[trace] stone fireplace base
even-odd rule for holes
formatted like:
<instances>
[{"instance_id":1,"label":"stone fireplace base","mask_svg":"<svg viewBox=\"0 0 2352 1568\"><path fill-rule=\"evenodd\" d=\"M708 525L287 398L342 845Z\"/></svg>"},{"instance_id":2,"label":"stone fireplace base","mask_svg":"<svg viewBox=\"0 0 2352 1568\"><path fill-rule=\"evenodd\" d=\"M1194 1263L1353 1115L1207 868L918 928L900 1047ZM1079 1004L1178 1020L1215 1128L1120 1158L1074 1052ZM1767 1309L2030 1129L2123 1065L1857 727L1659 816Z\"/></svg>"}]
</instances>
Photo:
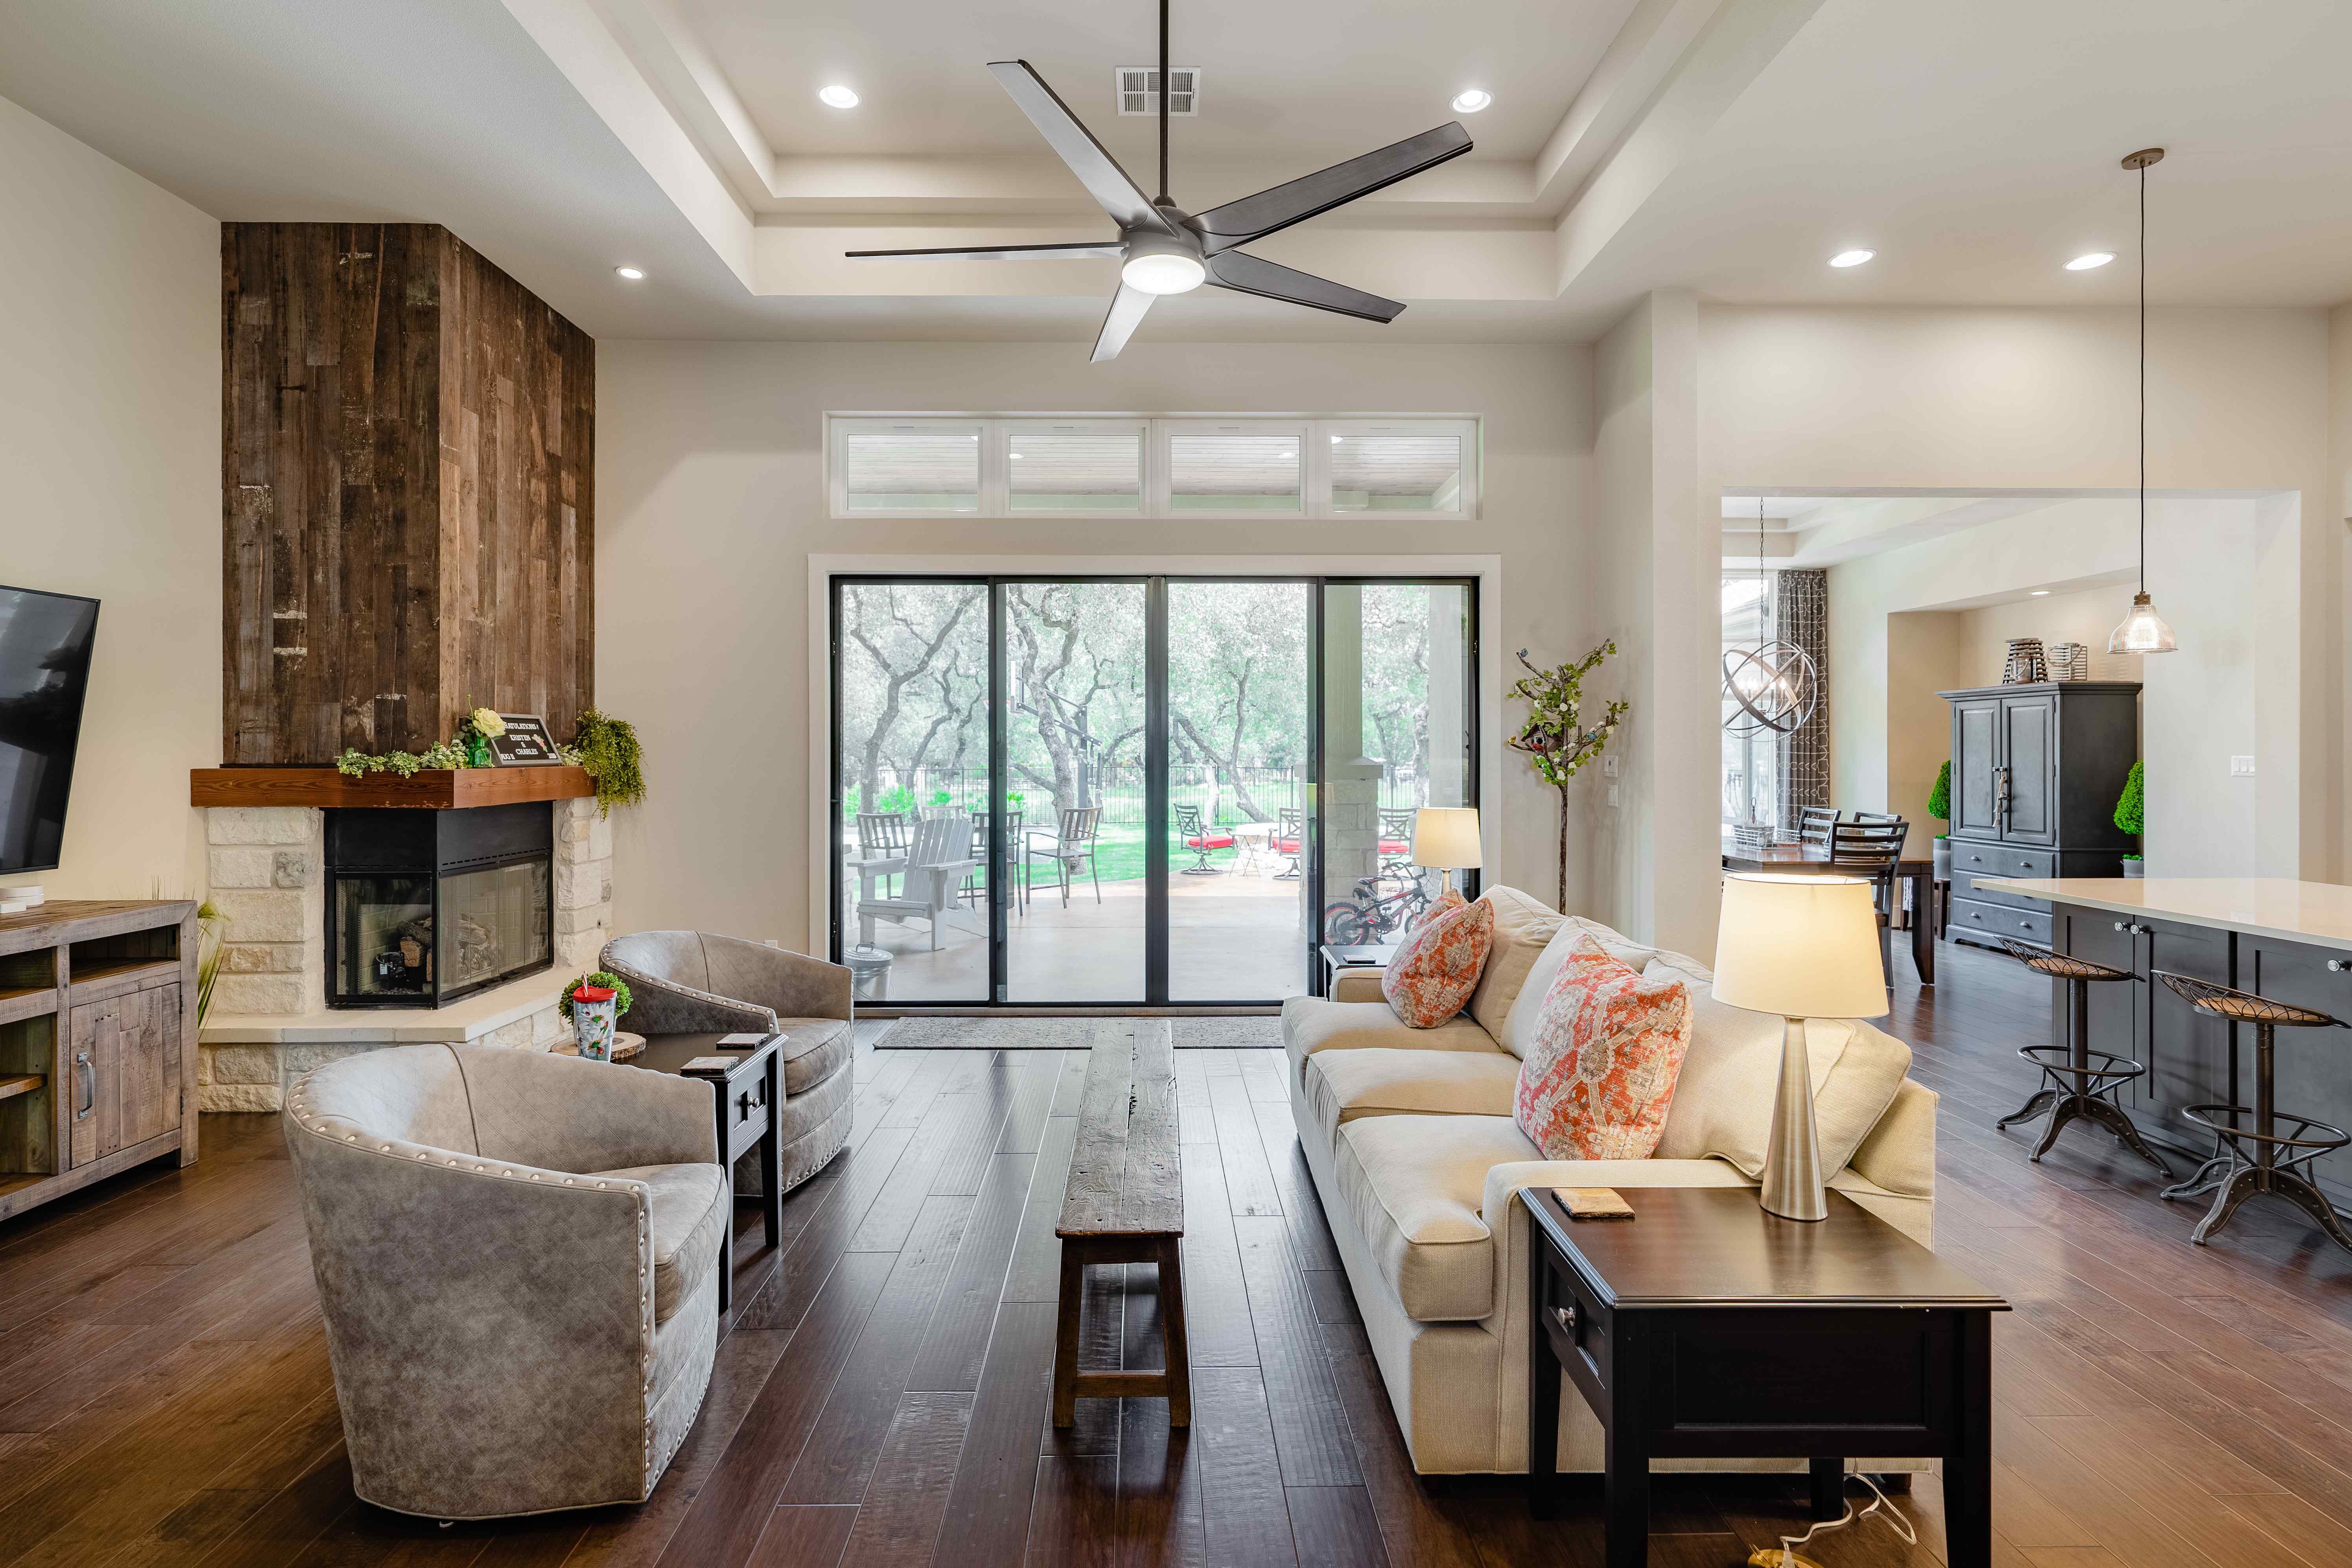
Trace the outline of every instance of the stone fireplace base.
<instances>
[{"instance_id":1,"label":"stone fireplace base","mask_svg":"<svg viewBox=\"0 0 2352 1568\"><path fill-rule=\"evenodd\" d=\"M208 899L226 917L220 977L200 1037L199 1106L206 1111L273 1111L280 1108L283 1086L328 1059L392 1044L459 1041L544 1050L571 1038L555 1005L563 982L591 967L611 933L611 827L591 799L554 802L554 967L437 1009L327 1010L325 1004L323 810L310 806L219 806L206 810Z\"/></svg>"}]
</instances>

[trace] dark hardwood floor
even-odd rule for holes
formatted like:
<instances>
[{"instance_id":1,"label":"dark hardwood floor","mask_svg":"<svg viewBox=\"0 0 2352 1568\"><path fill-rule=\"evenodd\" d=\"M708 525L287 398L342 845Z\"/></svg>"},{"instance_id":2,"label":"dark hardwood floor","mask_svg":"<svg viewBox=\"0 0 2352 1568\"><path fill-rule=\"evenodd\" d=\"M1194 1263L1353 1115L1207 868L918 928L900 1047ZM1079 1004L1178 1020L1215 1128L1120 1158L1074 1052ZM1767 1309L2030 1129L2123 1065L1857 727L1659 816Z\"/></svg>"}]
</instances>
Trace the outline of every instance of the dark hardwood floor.
<instances>
[{"instance_id":1,"label":"dark hardwood floor","mask_svg":"<svg viewBox=\"0 0 2352 1568\"><path fill-rule=\"evenodd\" d=\"M1535 1526L1508 1479L1412 1476L1289 1125L1278 1057L1265 1052L1181 1051L1196 1426L1171 1435L1160 1401L1088 1401L1068 1433L1046 1425L1058 1211L1084 1059L1057 1053L862 1053L855 1148L787 1201L783 1256L725 1342L699 1424L647 1505L443 1530L352 1500L291 1173L272 1117L208 1118L200 1164L126 1173L0 1230L0 1568L148 1563L268 1565L690 1565L694 1568L1202 1564L1579 1568L1600 1562L1597 1503ZM2032 1085L2011 1047L2046 1036L2047 987L2005 960L1948 946L1938 994L1904 986L1891 1026L1916 1045L1916 1076L1940 1092L1939 1248L2017 1304L1997 1325L1996 1558L2011 1568L2318 1568L2352 1563L2352 1264L2284 1215L2253 1211L2210 1250L2187 1244L2192 1213L2158 1201L2153 1179L2099 1132L2072 1130L2041 1166L2027 1163L2027 1130L1992 1131ZM1689 1479L1659 1487L1652 1563L1699 1568L1737 1563L1801 1517L1796 1483ZM1129 1296L1116 1268L1092 1279L1092 1361L1143 1365L1157 1343L1146 1268ZM1937 1486L1927 1479L1901 1503L1923 1526L1912 1550L1873 1521L1808 1547L1829 1568L1941 1562ZM748 1215L738 1262L754 1268L757 1218Z\"/></svg>"}]
</instances>

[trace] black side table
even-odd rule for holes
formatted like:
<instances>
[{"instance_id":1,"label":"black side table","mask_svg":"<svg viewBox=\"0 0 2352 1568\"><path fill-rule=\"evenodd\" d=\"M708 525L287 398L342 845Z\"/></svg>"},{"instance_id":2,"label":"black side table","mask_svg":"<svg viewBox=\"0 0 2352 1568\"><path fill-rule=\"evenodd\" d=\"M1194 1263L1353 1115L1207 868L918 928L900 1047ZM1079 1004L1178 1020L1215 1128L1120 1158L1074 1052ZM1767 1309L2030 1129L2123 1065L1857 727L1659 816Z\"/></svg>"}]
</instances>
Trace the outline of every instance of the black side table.
<instances>
[{"instance_id":1,"label":"black side table","mask_svg":"<svg viewBox=\"0 0 2352 1568\"><path fill-rule=\"evenodd\" d=\"M1338 974L1346 969L1367 967L1383 967L1394 957L1396 949L1391 946L1366 945L1321 944L1319 951L1324 967L1325 996L1329 996L1335 988Z\"/></svg>"},{"instance_id":2,"label":"black side table","mask_svg":"<svg viewBox=\"0 0 2352 1568\"><path fill-rule=\"evenodd\" d=\"M1835 1191L1824 1222L1792 1222L1764 1214L1750 1189L1639 1189L1622 1192L1637 1216L1631 1221L1571 1221L1547 1187L1520 1192L1531 1216L1528 1489L1535 1516L1549 1517L1556 1496L1559 1379L1564 1370L1605 1430L1605 1562L1609 1568L1644 1568L1651 1460L1657 1457L1808 1458L1816 1516L1833 1519L1842 1508L1844 1458L1856 1455L1942 1458L1950 1568L1988 1568L1990 1559L1990 1315L2009 1306Z\"/></svg>"},{"instance_id":3,"label":"black side table","mask_svg":"<svg viewBox=\"0 0 2352 1568\"><path fill-rule=\"evenodd\" d=\"M640 1052L621 1065L693 1078L714 1085L717 1141L728 1186L728 1225L719 1258L719 1311L727 1313L732 1299L733 1173L735 1160L756 1146L764 1177L761 1202L766 1242L772 1251L781 1245L782 1224L781 1143L779 1120L783 1097L779 1048L785 1036L770 1035L755 1046L721 1045L724 1036L718 1033L650 1035ZM731 1068L685 1073L683 1065L697 1057L733 1058Z\"/></svg>"}]
</instances>

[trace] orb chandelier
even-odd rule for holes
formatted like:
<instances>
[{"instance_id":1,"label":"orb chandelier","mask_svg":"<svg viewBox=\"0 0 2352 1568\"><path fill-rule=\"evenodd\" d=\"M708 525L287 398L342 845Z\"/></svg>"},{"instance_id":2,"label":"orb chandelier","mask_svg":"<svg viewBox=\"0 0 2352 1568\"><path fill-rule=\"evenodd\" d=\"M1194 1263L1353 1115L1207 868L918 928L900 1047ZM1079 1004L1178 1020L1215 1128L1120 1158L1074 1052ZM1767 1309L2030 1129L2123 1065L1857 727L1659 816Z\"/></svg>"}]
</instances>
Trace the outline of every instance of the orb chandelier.
<instances>
[{"instance_id":1,"label":"orb chandelier","mask_svg":"<svg viewBox=\"0 0 2352 1568\"><path fill-rule=\"evenodd\" d=\"M1801 647L1777 637L1751 650L1730 649L1722 654L1723 695L1737 710L1727 715L1722 725L1727 732L1745 737L1765 733L1790 734L1802 727L1812 715L1818 701L1819 674L1814 660ZM1758 577L1763 580L1765 498L1758 496Z\"/></svg>"}]
</instances>

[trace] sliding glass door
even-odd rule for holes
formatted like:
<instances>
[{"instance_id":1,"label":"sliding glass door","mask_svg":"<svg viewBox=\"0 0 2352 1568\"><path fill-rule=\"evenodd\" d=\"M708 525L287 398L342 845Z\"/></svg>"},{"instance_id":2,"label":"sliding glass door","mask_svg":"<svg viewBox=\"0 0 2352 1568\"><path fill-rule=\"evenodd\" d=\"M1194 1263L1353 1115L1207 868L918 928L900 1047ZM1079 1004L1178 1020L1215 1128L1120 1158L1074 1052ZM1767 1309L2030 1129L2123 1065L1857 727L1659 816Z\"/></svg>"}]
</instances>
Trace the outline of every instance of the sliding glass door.
<instances>
[{"instance_id":1,"label":"sliding glass door","mask_svg":"<svg viewBox=\"0 0 2352 1568\"><path fill-rule=\"evenodd\" d=\"M1270 1003L1320 989L1322 942L1394 942L1440 884L1441 871L1416 852L1420 808L1475 803L1475 586L1466 581L908 576L833 580L833 952L857 970L870 1002L922 1006L1238 1005Z\"/></svg>"}]
</instances>

